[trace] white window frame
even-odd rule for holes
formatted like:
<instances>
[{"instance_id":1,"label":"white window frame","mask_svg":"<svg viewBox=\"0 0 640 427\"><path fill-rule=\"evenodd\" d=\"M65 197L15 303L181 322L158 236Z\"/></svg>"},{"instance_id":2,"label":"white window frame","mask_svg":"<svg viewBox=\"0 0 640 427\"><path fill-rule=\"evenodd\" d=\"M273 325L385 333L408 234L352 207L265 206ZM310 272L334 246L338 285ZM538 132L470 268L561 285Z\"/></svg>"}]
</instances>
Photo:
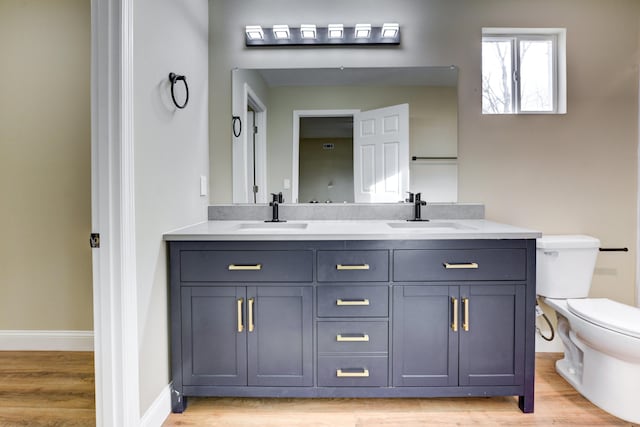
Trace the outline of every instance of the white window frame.
<instances>
[{"instance_id":1,"label":"white window frame","mask_svg":"<svg viewBox=\"0 0 640 427\"><path fill-rule=\"evenodd\" d=\"M487 115L518 114L566 114L566 29L562 28L482 28L482 41L510 41L512 48L511 54L512 68L512 111L507 113L498 113L482 112ZM527 40L548 40L552 41L554 54L552 60L552 85L553 107L551 111L521 111L520 81L520 41Z\"/></svg>"}]
</instances>

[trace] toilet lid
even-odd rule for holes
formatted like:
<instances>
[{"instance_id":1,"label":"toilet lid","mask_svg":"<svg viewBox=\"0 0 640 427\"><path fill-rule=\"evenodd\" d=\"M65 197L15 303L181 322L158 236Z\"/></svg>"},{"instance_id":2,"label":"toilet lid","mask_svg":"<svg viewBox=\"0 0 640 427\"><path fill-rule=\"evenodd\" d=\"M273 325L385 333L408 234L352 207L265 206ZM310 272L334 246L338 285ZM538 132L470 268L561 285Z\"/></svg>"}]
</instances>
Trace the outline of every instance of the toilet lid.
<instances>
[{"instance_id":1,"label":"toilet lid","mask_svg":"<svg viewBox=\"0 0 640 427\"><path fill-rule=\"evenodd\" d=\"M568 299L567 302L568 309L574 314L586 320L611 330L635 337L640 339L640 309L611 300L604 298L586 298L582 299Z\"/></svg>"}]
</instances>

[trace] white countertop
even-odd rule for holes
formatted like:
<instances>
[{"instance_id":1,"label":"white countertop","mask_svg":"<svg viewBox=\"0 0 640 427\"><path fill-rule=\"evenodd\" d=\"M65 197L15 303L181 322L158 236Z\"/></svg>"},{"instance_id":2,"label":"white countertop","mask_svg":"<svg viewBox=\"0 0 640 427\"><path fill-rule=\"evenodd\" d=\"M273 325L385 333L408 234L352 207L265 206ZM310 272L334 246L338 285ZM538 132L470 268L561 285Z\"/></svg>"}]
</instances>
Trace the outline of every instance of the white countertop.
<instances>
[{"instance_id":1,"label":"white countertop","mask_svg":"<svg viewBox=\"0 0 640 427\"><path fill-rule=\"evenodd\" d=\"M164 241L243 241L254 240L275 241L298 240L393 240L470 239L528 239L540 237L541 232L485 220L434 220L419 223L401 220L358 220L320 221L316 220L302 221L290 221L279 223L271 223L260 221L223 221L208 221L163 234Z\"/></svg>"}]
</instances>

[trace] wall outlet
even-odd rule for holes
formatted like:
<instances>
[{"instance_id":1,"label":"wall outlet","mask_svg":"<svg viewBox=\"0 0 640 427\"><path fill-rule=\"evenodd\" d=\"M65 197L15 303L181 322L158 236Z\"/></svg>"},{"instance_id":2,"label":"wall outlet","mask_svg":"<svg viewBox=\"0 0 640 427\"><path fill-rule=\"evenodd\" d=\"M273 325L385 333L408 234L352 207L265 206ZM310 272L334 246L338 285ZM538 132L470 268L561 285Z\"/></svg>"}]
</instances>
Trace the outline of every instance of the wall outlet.
<instances>
[{"instance_id":1,"label":"wall outlet","mask_svg":"<svg viewBox=\"0 0 640 427\"><path fill-rule=\"evenodd\" d=\"M284 179L283 184L283 188L286 189L290 189L291 185L290 179Z\"/></svg>"},{"instance_id":2,"label":"wall outlet","mask_svg":"<svg viewBox=\"0 0 640 427\"><path fill-rule=\"evenodd\" d=\"M200 176L200 196L207 196L208 190L208 184L207 177L205 176Z\"/></svg>"}]
</instances>

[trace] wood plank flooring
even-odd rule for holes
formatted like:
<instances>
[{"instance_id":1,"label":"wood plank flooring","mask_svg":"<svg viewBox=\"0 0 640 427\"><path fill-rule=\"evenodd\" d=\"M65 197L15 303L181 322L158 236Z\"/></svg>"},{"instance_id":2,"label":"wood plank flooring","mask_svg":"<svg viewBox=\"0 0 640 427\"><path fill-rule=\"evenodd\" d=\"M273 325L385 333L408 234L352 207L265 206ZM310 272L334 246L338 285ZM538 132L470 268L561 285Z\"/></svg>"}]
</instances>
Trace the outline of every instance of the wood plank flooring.
<instances>
[{"instance_id":1,"label":"wood plank flooring","mask_svg":"<svg viewBox=\"0 0 640 427\"><path fill-rule=\"evenodd\" d=\"M580 395L555 372L555 361L563 356L556 353L539 353L536 359L536 371L535 414L521 414L515 397L403 399L292 399L190 398L187 410L182 414L171 414L162 426L280 427L289 426L320 427L375 427L471 426L633 426L608 414L592 404Z\"/></svg>"},{"instance_id":2,"label":"wood plank flooring","mask_svg":"<svg viewBox=\"0 0 640 427\"><path fill-rule=\"evenodd\" d=\"M185 414L171 414L163 425L167 427L179 426L270 427L300 426L309 427L340 427L497 426L633 426L604 412L582 397L555 373L554 363L562 355L539 353L536 360L536 398L534 414L521 414L514 397L474 398L386 399L289 399L191 398ZM94 381L93 354L81 352L0 352L0 427L27 426L32 427L49 426L71 427L95 425Z\"/></svg>"},{"instance_id":3,"label":"wood plank flooring","mask_svg":"<svg viewBox=\"0 0 640 427\"><path fill-rule=\"evenodd\" d=\"M94 368L92 352L0 352L0 427L25 426L34 427L45 426L75 427L80 426L95 426Z\"/></svg>"}]
</instances>

